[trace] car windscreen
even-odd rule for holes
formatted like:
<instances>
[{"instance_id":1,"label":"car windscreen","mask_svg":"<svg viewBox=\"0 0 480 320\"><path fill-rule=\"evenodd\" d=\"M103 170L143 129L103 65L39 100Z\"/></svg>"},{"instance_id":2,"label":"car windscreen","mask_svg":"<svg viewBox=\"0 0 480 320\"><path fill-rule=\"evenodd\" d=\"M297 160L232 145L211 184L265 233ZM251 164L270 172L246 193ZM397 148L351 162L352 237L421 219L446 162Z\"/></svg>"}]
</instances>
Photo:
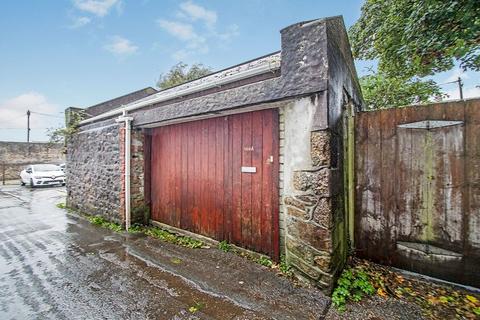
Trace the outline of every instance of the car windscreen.
<instances>
[{"instance_id":1,"label":"car windscreen","mask_svg":"<svg viewBox=\"0 0 480 320\"><path fill-rule=\"evenodd\" d=\"M45 164L41 165L34 165L32 166L34 170L34 171L38 172L43 171L58 171L60 170L59 166L55 165Z\"/></svg>"}]
</instances>

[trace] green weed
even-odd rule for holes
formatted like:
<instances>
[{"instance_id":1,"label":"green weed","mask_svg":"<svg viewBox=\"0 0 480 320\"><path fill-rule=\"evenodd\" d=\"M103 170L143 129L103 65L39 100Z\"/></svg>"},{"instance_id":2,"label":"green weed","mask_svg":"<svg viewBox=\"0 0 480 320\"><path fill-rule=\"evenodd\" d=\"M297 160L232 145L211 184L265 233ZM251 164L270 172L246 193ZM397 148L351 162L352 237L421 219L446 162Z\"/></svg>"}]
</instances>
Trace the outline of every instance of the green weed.
<instances>
[{"instance_id":1,"label":"green weed","mask_svg":"<svg viewBox=\"0 0 480 320\"><path fill-rule=\"evenodd\" d=\"M120 232L123 230L122 226L118 224L107 220L101 216L89 216L88 219L92 224L97 225L102 227L107 228L115 232Z\"/></svg>"},{"instance_id":2,"label":"green weed","mask_svg":"<svg viewBox=\"0 0 480 320\"><path fill-rule=\"evenodd\" d=\"M189 312L193 314L194 313L204 308L205 306L205 304L201 302L195 302L193 306L189 307Z\"/></svg>"},{"instance_id":3,"label":"green weed","mask_svg":"<svg viewBox=\"0 0 480 320\"><path fill-rule=\"evenodd\" d=\"M219 241L218 248L221 250L225 252L230 252L232 249L231 243L230 245L226 240L224 240L220 242Z\"/></svg>"},{"instance_id":4,"label":"green weed","mask_svg":"<svg viewBox=\"0 0 480 320\"><path fill-rule=\"evenodd\" d=\"M59 203L55 205L57 206L55 207L62 209L66 209L66 204L64 203Z\"/></svg>"},{"instance_id":5,"label":"green weed","mask_svg":"<svg viewBox=\"0 0 480 320\"><path fill-rule=\"evenodd\" d=\"M184 246L190 248L200 248L204 246L204 242L189 237L176 235L166 230L155 227L152 228L148 228L145 232L145 234L164 241Z\"/></svg>"},{"instance_id":6,"label":"green weed","mask_svg":"<svg viewBox=\"0 0 480 320\"><path fill-rule=\"evenodd\" d=\"M375 289L372 283L369 278L368 274L361 268L346 268L342 273L340 277L337 281L337 286L334 291L332 297L332 301L335 307L340 311L344 311L346 308L346 304L349 300L357 302L361 300L364 295L371 295L375 293Z\"/></svg>"},{"instance_id":7,"label":"green weed","mask_svg":"<svg viewBox=\"0 0 480 320\"><path fill-rule=\"evenodd\" d=\"M260 256L257 260L256 258L256 262L264 266L271 268L273 264L272 260L264 256Z\"/></svg>"},{"instance_id":8,"label":"green weed","mask_svg":"<svg viewBox=\"0 0 480 320\"><path fill-rule=\"evenodd\" d=\"M132 225L128 230L129 233L133 233L132 234L145 232L145 227L143 225L135 223L135 224Z\"/></svg>"},{"instance_id":9,"label":"green weed","mask_svg":"<svg viewBox=\"0 0 480 320\"><path fill-rule=\"evenodd\" d=\"M280 262L278 266L279 266L279 270L285 275L287 276L291 276L293 274L291 268L291 266L286 262L286 258L285 255L281 255Z\"/></svg>"}]
</instances>

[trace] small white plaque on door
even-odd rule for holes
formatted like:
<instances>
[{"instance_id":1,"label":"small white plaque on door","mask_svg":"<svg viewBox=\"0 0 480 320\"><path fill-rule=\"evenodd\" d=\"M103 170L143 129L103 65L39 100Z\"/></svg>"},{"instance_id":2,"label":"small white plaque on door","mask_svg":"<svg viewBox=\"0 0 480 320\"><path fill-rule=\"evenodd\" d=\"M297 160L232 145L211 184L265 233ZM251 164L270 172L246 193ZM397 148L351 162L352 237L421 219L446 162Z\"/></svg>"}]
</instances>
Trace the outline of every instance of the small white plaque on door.
<instances>
[{"instance_id":1,"label":"small white plaque on door","mask_svg":"<svg viewBox=\"0 0 480 320\"><path fill-rule=\"evenodd\" d=\"M246 167L242 166L241 168L241 172L244 173L256 173L256 167Z\"/></svg>"}]
</instances>

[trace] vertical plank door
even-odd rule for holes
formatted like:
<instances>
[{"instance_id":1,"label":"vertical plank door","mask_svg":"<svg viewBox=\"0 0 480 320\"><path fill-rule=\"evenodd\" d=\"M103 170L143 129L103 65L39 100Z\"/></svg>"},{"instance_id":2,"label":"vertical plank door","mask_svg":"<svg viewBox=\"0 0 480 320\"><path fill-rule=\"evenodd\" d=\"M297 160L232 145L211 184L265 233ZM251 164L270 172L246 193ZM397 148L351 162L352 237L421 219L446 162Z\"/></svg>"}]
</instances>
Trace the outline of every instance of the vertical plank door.
<instances>
[{"instance_id":1,"label":"vertical plank door","mask_svg":"<svg viewBox=\"0 0 480 320\"><path fill-rule=\"evenodd\" d=\"M236 245L269 255L275 259L279 259L279 231L278 198L279 148L278 109L264 110L166 126L152 129L151 147L150 184L152 219L175 227L204 235L217 240L225 240Z\"/></svg>"}]
</instances>

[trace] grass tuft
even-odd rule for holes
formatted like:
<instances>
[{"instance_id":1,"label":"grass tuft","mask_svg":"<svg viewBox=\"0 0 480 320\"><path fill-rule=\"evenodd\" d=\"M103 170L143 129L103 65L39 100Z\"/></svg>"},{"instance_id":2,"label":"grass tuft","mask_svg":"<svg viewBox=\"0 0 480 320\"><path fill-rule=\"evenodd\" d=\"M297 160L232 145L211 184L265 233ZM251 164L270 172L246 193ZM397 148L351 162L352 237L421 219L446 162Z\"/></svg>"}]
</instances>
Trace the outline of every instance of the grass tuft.
<instances>
[{"instance_id":1,"label":"grass tuft","mask_svg":"<svg viewBox=\"0 0 480 320\"><path fill-rule=\"evenodd\" d=\"M218 248L221 250L225 252L229 252L232 251L232 247L231 244L230 244L225 240L224 240L220 242L219 241Z\"/></svg>"},{"instance_id":2,"label":"grass tuft","mask_svg":"<svg viewBox=\"0 0 480 320\"><path fill-rule=\"evenodd\" d=\"M57 206L55 207L62 209L66 209L66 204L64 203L59 203L55 205Z\"/></svg>"},{"instance_id":3,"label":"grass tuft","mask_svg":"<svg viewBox=\"0 0 480 320\"><path fill-rule=\"evenodd\" d=\"M260 256L256 261L257 263L269 268L270 268L274 265L272 261L268 257L262 256Z\"/></svg>"},{"instance_id":4,"label":"grass tuft","mask_svg":"<svg viewBox=\"0 0 480 320\"><path fill-rule=\"evenodd\" d=\"M120 232L123 230L122 226L118 224L107 220L101 216L89 216L88 219L92 224L97 225L102 227L107 228L115 232Z\"/></svg>"},{"instance_id":5,"label":"grass tuft","mask_svg":"<svg viewBox=\"0 0 480 320\"><path fill-rule=\"evenodd\" d=\"M166 230L157 227L153 227L145 230L145 234L164 241L171 243L177 244L185 247L192 248L200 248L205 245L203 241L198 240L185 236L180 236L172 233Z\"/></svg>"}]
</instances>

